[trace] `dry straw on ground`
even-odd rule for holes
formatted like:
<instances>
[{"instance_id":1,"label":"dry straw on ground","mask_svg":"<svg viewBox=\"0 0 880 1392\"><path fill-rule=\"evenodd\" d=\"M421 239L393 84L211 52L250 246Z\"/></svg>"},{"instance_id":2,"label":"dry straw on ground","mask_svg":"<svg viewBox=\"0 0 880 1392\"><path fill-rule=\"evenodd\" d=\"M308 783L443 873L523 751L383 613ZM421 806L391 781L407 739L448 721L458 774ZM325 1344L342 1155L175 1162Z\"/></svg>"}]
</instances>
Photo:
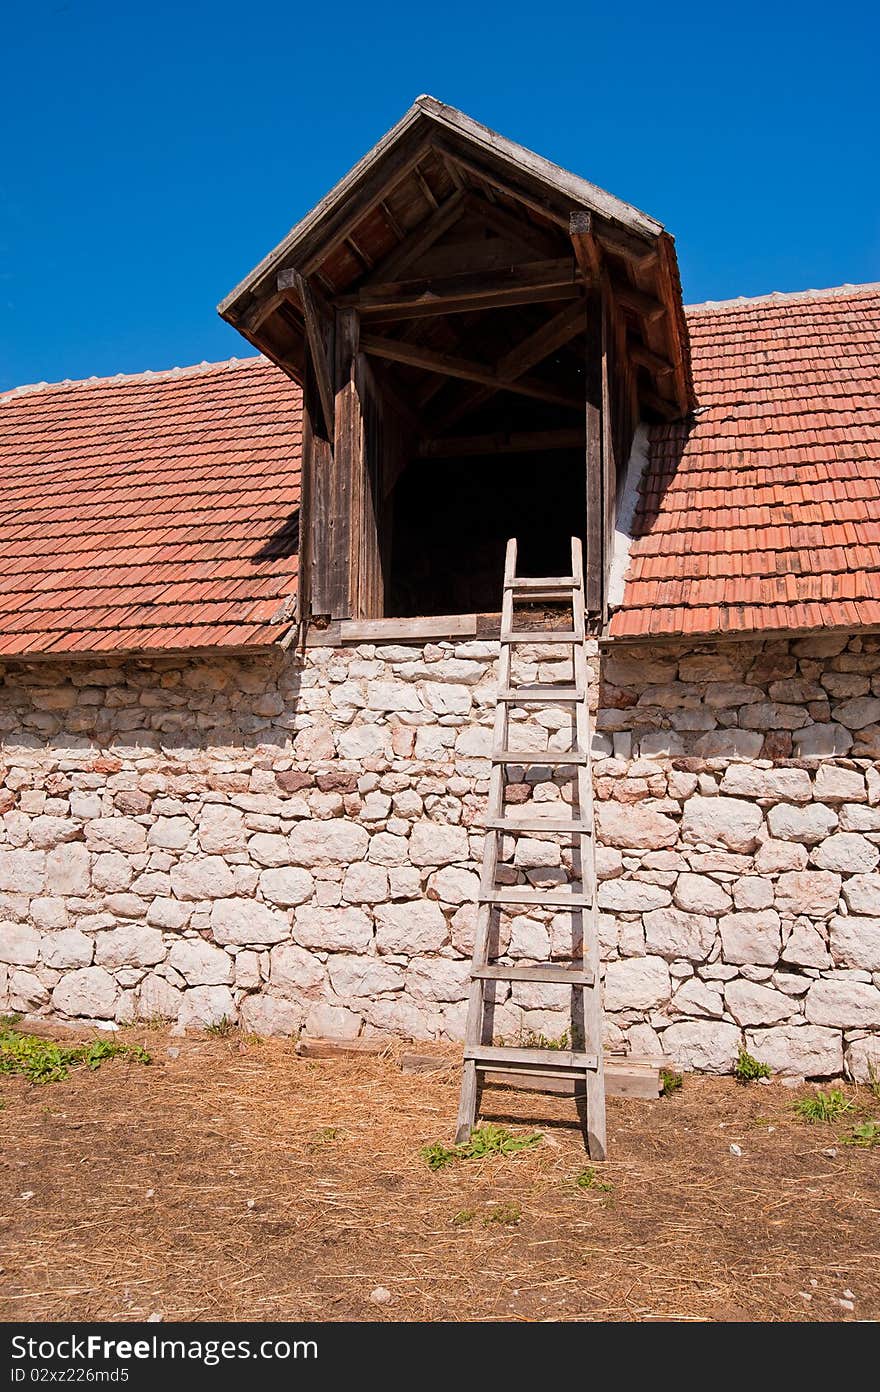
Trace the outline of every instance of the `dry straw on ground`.
<instances>
[{"instance_id":1,"label":"dry straw on ground","mask_svg":"<svg viewBox=\"0 0 880 1392\"><path fill-rule=\"evenodd\" d=\"M544 1142L511 1158L458 1162L431 1173L419 1154L422 1145L451 1138L459 1081L454 1050L444 1072L413 1077L400 1073L393 1048L383 1057L340 1061L300 1060L290 1042L204 1037L182 1039L131 1029L125 1038L147 1044L155 1060L151 1068L119 1060L46 1087L0 1077L6 1157L0 1181L1 1319L171 1319L592 1320L827 1320L880 1318L879 1151L841 1146L844 1124L807 1126L793 1114L791 1089L687 1077L682 1092L655 1102L610 1100L610 1161L589 1174L572 1102L498 1090L487 1092L484 1113L523 1133L540 1128ZM880 1114L880 1103L865 1089L848 1089L866 1116ZM369 1300L377 1286L391 1293L382 1305Z\"/></svg>"}]
</instances>

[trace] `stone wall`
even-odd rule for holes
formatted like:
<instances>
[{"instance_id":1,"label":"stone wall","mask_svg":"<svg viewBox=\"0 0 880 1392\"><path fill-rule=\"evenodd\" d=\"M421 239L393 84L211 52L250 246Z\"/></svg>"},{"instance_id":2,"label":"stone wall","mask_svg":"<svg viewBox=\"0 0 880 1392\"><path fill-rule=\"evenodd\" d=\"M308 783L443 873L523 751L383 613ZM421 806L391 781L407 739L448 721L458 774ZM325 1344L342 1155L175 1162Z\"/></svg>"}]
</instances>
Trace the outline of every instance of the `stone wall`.
<instances>
[{"instance_id":1,"label":"stone wall","mask_svg":"<svg viewBox=\"0 0 880 1392\"><path fill-rule=\"evenodd\" d=\"M233 1017L256 1032L396 1032L416 1038L462 1037L491 742L497 644L471 641L205 660L8 665L0 691L3 779L0 794L0 1008L110 1023L160 1015L191 1026ZM865 636L683 648L618 648L602 659L595 771L608 1043L643 1053L660 1049L687 1066L729 1070L740 1042L777 1067L813 1076L866 1071L880 1031L880 638ZM498 988L495 1034L559 1034L568 1022L561 988L519 985ZM565 958L571 950L570 915L545 911L503 919L500 946L513 961ZM529 835L505 844L503 880L553 886L576 873L571 846ZM539 766L511 771L510 810L555 817L572 795L571 778ZM556 709L514 713L513 743L533 751L570 745L570 715ZM522 650L518 680L565 678L557 648Z\"/></svg>"}]
</instances>

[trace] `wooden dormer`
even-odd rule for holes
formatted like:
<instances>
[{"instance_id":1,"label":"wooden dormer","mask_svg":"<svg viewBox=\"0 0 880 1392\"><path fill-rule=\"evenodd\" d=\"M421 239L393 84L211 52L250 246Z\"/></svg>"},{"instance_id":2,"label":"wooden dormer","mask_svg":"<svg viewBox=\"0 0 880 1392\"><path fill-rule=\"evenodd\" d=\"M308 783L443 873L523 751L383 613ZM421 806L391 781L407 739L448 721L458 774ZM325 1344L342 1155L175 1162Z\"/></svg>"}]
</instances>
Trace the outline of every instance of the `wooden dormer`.
<instances>
[{"instance_id":1,"label":"wooden dormer","mask_svg":"<svg viewBox=\"0 0 880 1392\"><path fill-rule=\"evenodd\" d=\"M587 605L595 623L603 622L616 504L638 421L670 421L687 415L695 406L674 242L657 221L430 97L423 97L220 306L221 315L303 387L305 411L300 619L367 619L492 607L506 536L516 531L523 554L553 573L552 550L579 530L586 543Z\"/></svg>"}]
</instances>

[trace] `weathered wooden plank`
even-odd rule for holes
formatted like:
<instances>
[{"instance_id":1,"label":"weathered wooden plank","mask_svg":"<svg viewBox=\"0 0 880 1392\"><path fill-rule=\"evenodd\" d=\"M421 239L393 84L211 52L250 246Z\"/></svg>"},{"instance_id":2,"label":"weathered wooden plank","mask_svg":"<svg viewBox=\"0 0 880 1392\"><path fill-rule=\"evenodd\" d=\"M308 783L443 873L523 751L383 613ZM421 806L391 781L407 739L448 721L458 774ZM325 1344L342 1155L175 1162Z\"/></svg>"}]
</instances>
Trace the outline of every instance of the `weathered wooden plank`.
<instances>
[{"instance_id":1,"label":"weathered wooden plank","mask_svg":"<svg viewBox=\"0 0 880 1392\"><path fill-rule=\"evenodd\" d=\"M579 210L570 215L569 231L575 255L582 274L586 283L593 285L597 284L601 268L601 254L595 237L593 215L589 211Z\"/></svg>"},{"instance_id":2,"label":"weathered wooden plank","mask_svg":"<svg viewBox=\"0 0 880 1392\"><path fill-rule=\"evenodd\" d=\"M675 307L667 316L666 326L669 355L674 371L676 398L681 416L694 409L695 401L688 365L689 349L686 324L681 306L680 293L673 240L664 232L659 239L660 257L658 277L660 292L667 303Z\"/></svg>"},{"instance_id":3,"label":"weathered wooden plank","mask_svg":"<svg viewBox=\"0 0 880 1392\"><path fill-rule=\"evenodd\" d=\"M293 284L302 306L308 344L311 356L327 432L331 436L334 428L334 398L329 355L332 350L332 340L331 321L327 312L320 304L319 297L301 274L293 272Z\"/></svg>"},{"instance_id":4,"label":"weathered wooden plank","mask_svg":"<svg viewBox=\"0 0 880 1392\"><path fill-rule=\"evenodd\" d=\"M331 1060L335 1059L370 1056L380 1056L388 1054L399 1044L398 1040L389 1037L344 1039L340 1038L300 1036L297 1046L297 1052L301 1057Z\"/></svg>"},{"instance_id":5,"label":"weathered wooden plank","mask_svg":"<svg viewBox=\"0 0 880 1392\"><path fill-rule=\"evenodd\" d=\"M602 606L604 562L603 545L602 403L601 359L602 351L602 310L600 293L593 291L589 296L586 311L585 375L586 457L586 513L585 606L590 614L600 614Z\"/></svg>"},{"instance_id":6,"label":"weathered wooden plank","mask_svg":"<svg viewBox=\"0 0 880 1392\"><path fill-rule=\"evenodd\" d=\"M655 1101L662 1093L659 1064L605 1056L604 1065L606 1092L609 1096ZM512 1087L520 1091L566 1096L583 1095L586 1083L579 1078L549 1076L541 1080L512 1071L507 1073L500 1069L486 1074L486 1087ZM407 1074L422 1074L448 1072L454 1065L450 1059L433 1054L406 1050L400 1057L401 1071Z\"/></svg>"},{"instance_id":7,"label":"weathered wooden plank","mask_svg":"<svg viewBox=\"0 0 880 1392\"><path fill-rule=\"evenodd\" d=\"M414 641L436 637L475 636L477 629L476 614L401 618L385 618L378 620L353 620L341 622L338 635L343 643L354 643L380 641L384 643Z\"/></svg>"},{"instance_id":8,"label":"weathered wooden plank","mask_svg":"<svg viewBox=\"0 0 880 1392\"><path fill-rule=\"evenodd\" d=\"M478 1068L502 1066L512 1068L537 1069L555 1072L595 1069L597 1061L596 1055L574 1050L562 1050L465 1044L464 1059L473 1059Z\"/></svg>"},{"instance_id":9,"label":"weathered wooden plank","mask_svg":"<svg viewBox=\"0 0 880 1392\"><path fill-rule=\"evenodd\" d=\"M380 313L384 315L420 312L425 315L446 313L531 302L535 295L556 290L575 292L578 283L574 259L562 257L551 260L521 262L494 272L470 269L443 276L437 275L396 281L370 282L355 292L338 296L335 301L337 307L356 306L364 316Z\"/></svg>"}]
</instances>

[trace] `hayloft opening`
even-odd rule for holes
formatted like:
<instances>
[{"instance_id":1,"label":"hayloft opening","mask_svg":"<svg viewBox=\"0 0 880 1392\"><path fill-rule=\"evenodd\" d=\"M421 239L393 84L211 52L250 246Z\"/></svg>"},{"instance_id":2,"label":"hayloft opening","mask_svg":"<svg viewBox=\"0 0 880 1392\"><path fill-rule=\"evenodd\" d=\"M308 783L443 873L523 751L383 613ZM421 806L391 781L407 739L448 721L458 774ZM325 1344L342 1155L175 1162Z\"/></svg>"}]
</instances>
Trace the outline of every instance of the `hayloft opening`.
<instances>
[{"instance_id":1,"label":"hayloft opening","mask_svg":"<svg viewBox=\"0 0 880 1392\"><path fill-rule=\"evenodd\" d=\"M224 315L303 386L303 537L298 601L300 618L326 629L328 623L498 613L505 541L518 537L521 573L565 574L572 534L585 541L586 606L594 623L604 617L616 501L638 420L674 420L693 405L674 249L660 223L425 95L220 307Z\"/></svg>"}]
</instances>

